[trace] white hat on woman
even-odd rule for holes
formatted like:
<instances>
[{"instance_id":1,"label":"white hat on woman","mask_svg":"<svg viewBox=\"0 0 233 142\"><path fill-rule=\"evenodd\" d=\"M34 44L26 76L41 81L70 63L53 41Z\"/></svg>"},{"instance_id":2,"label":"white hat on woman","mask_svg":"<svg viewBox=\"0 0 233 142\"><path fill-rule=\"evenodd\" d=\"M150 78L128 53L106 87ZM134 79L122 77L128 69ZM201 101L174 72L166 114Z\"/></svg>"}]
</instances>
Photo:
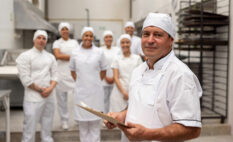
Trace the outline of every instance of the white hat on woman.
<instances>
[{"instance_id":1,"label":"white hat on woman","mask_svg":"<svg viewBox=\"0 0 233 142\"><path fill-rule=\"evenodd\" d=\"M104 31L103 35L103 39L106 35L110 35L113 36L113 32L109 30L105 30L107 31Z\"/></svg>"},{"instance_id":2,"label":"white hat on woman","mask_svg":"<svg viewBox=\"0 0 233 142\"><path fill-rule=\"evenodd\" d=\"M70 32L71 28L71 25L69 23L65 22L61 22L58 27L59 33L62 29L62 28L66 27Z\"/></svg>"},{"instance_id":3,"label":"white hat on woman","mask_svg":"<svg viewBox=\"0 0 233 142\"><path fill-rule=\"evenodd\" d=\"M129 34L122 34L119 39L120 42L121 40L126 38L126 39L130 40L131 43L131 38Z\"/></svg>"},{"instance_id":4,"label":"white hat on woman","mask_svg":"<svg viewBox=\"0 0 233 142\"><path fill-rule=\"evenodd\" d=\"M94 29L91 27L84 27L82 30L81 34L81 38L85 32L89 31L93 33L94 35Z\"/></svg>"}]
</instances>

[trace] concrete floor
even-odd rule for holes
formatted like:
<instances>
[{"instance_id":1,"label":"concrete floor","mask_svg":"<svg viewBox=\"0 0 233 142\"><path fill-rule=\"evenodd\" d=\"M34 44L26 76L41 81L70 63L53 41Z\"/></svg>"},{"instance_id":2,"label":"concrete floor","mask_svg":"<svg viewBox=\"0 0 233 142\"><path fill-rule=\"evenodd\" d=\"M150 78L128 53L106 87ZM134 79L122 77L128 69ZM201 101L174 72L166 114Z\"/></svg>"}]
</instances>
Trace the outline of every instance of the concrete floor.
<instances>
[{"instance_id":1,"label":"concrete floor","mask_svg":"<svg viewBox=\"0 0 233 142\"><path fill-rule=\"evenodd\" d=\"M228 135L223 135L221 136L203 136L196 139L194 139L187 142L233 142L233 136L231 135L232 136Z\"/></svg>"},{"instance_id":2,"label":"concrete floor","mask_svg":"<svg viewBox=\"0 0 233 142\"><path fill-rule=\"evenodd\" d=\"M24 117L23 114L23 110L11 110L10 114L11 120L10 119L11 125L11 132L22 132L23 128L23 121ZM77 124L73 119L73 104L74 106L73 99L73 94L71 93L69 93L68 101L68 105L70 114L69 126L69 130L77 130ZM62 128L61 128L59 115L57 110L56 101L56 97L54 94L55 102L55 110L53 126L53 130L59 131L60 129L62 132ZM0 122L5 122L5 112L0 111ZM0 131L4 131L5 129L5 123L0 123ZM39 130L40 129L39 124L37 130Z\"/></svg>"}]
</instances>

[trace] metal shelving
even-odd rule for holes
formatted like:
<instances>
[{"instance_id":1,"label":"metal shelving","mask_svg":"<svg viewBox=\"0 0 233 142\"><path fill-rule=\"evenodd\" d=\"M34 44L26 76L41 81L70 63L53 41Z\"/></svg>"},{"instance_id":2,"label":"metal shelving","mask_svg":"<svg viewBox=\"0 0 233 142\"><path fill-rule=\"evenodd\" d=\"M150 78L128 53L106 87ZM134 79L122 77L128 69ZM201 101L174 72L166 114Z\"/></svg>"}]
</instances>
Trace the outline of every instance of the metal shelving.
<instances>
[{"instance_id":1,"label":"metal shelving","mask_svg":"<svg viewBox=\"0 0 233 142\"><path fill-rule=\"evenodd\" d=\"M190 67L199 79L203 89L203 96L201 100L202 115L202 119L214 119L218 118L221 120L222 124L227 117L228 105L227 101L228 99L228 75L229 53L229 11L230 0L184 0L180 2L180 9L177 13L179 18L177 19L178 25L178 29L179 38L176 42L175 49L177 56Z\"/></svg>"}]
</instances>

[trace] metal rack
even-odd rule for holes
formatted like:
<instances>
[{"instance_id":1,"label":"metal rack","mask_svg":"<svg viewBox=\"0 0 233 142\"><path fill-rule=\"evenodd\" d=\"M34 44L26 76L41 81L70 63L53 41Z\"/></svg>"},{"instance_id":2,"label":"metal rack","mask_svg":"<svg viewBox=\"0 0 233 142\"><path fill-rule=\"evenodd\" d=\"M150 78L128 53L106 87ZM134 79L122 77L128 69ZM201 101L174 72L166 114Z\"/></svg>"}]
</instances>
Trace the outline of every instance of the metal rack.
<instances>
[{"instance_id":1,"label":"metal rack","mask_svg":"<svg viewBox=\"0 0 233 142\"><path fill-rule=\"evenodd\" d=\"M180 3L180 9L177 13L178 17L177 21L178 25L178 30L179 38L176 42L175 51L178 57L190 67L199 79L203 89L203 95L201 101L202 115L202 119L220 119L222 124L227 117L228 107L228 86L229 42L229 26L230 0L181 0Z\"/></svg>"}]
</instances>

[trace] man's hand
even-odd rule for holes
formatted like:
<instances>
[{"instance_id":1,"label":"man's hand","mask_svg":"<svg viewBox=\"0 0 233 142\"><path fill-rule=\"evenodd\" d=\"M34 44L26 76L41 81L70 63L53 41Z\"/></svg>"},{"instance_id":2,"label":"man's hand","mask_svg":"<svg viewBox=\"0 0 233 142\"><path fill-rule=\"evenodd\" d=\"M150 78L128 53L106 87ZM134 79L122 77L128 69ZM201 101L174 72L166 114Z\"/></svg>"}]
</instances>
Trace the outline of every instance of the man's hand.
<instances>
[{"instance_id":1,"label":"man's hand","mask_svg":"<svg viewBox=\"0 0 233 142\"><path fill-rule=\"evenodd\" d=\"M123 112L111 112L107 113L107 115L112 117L117 120L123 123L124 123L126 115L126 111L121 111ZM106 120L104 120L104 122L107 128L109 129L113 129L114 128L118 126L116 125L115 125L112 123Z\"/></svg>"},{"instance_id":2,"label":"man's hand","mask_svg":"<svg viewBox=\"0 0 233 142\"><path fill-rule=\"evenodd\" d=\"M46 88L41 89L44 90L40 93L43 98L45 98L49 96L53 89L50 87Z\"/></svg>"},{"instance_id":3,"label":"man's hand","mask_svg":"<svg viewBox=\"0 0 233 142\"><path fill-rule=\"evenodd\" d=\"M197 127L188 127L181 125L183 124L174 123L169 125L162 128L157 128L153 129L147 128L139 124L135 124L128 122L126 124L129 128L118 125L119 128L123 131L130 141L134 141L151 140L171 142L178 142L187 140L195 138L199 136L200 135L200 131L201 129Z\"/></svg>"},{"instance_id":4,"label":"man's hand","mask_svg":"<svg viewBox=\"0 0 233 142\"><path fill-rule=\"evenodd\" d=\"M126 124L129 128L119 125L118 126L125 134L131 142L132 141L138 141L145 140L144 137L145 137L145 133L147 129L148 128L146 128L143 126L139 124L135 124L133 123L127 122L127 124Z\"/></svg>"},{"instance_id":5,"label":"man's hand","mask_svg":"<svg viewBox=\"0 0 233 142\"><path fill-rule=\"evenodd\" d=\"M45 98L49 96L55 87L56 85L56 81L54 81L52 80L49 87L45 88L44 87L42 92L40 92L41 96Z\"/></svg>"}]
</instances>

